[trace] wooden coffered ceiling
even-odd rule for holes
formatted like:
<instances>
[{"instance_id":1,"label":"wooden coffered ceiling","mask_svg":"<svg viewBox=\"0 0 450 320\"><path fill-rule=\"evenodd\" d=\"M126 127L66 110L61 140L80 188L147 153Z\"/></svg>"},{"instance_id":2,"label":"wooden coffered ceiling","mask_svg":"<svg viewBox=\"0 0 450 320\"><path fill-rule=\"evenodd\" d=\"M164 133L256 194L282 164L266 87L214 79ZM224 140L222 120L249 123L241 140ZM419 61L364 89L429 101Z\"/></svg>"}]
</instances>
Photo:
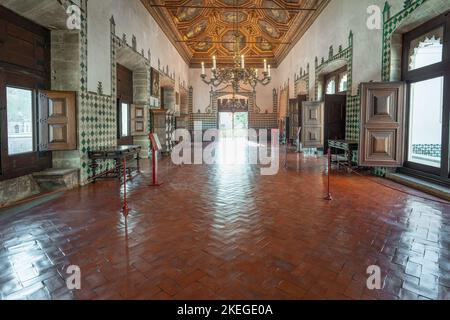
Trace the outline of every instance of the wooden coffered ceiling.
<instances>
[{"instance_id":1,"label":"wooden coffered ceiling","mask_svg":"<svg viewBox=\"0 0 450 320\"><path fill-rule=\"evenodd\" d=\"M241 51L246 57L247 65L261 65L263 59L267 59L275 68L280 63L299 39L306 31L331 0L181 0L141 0L147 9L186 61L192 67L198 67L202 60L209 64L212 56L216 54L219 64L231 64L233 60L233 44L235 40L236 30L238 30Z\"/></svg>"}]
</instances>

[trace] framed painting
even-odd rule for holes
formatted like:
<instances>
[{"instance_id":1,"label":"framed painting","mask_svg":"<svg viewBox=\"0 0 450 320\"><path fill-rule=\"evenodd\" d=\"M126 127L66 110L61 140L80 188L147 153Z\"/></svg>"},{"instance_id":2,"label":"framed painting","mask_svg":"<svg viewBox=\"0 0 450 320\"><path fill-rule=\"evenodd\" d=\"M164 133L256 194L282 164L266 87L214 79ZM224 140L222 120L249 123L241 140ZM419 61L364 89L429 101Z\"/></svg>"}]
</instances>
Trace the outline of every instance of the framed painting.
<instances>
[{"instance_id":1,"label":"framed painting","mask_svg":"<svg viewBox=\"0 0 450 320\"><path fill-rule=\"evenodd\" d=\"M151 71L151 95L156 98L160 98L160 74L157 70L152 68Z\"/></svg>"}]
</instances>

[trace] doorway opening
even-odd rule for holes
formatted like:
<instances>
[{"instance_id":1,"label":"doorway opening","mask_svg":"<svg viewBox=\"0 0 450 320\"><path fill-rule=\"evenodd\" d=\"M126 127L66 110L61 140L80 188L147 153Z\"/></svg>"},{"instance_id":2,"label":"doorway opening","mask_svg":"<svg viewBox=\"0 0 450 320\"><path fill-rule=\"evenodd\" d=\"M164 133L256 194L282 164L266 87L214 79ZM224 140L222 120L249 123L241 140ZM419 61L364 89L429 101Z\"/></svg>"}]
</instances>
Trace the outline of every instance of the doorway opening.
<instances>
[{"instance_id":1,"label":"doorway opening","mask_svg":"<svg viewBox=\"0 0 450 320\"><path fill-rule=\"evenodd\" d=\"M229 131L234 132L238 131L247 130L249 121L248 112L219 112L219 129L222 131Z\"/></svg>"},{"instance_id":2,"label":"doorway opening","mask_svg":"<svg viewBox=\"0 0 450 320\"><path fill-rule=\"evenodd\" d=\"M324 151L328 150L329 146L329 140L345 140L346 136L346 108L348 85L348 75L347 66L345 66L326 75L325 74L324 81L325 92L324 99L325 104L324 111Z\"/></svg>"}]
</instances>

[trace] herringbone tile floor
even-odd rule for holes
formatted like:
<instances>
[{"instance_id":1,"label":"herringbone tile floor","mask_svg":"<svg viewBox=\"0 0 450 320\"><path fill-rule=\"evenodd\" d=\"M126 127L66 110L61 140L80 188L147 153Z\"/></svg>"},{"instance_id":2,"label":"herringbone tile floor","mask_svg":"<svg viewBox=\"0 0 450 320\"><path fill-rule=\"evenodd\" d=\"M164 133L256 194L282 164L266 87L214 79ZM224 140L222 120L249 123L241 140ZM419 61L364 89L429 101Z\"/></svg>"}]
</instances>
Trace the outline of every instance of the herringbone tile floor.
<instances>
[{"instance_id":1,"label":"herringbone tile floor","mask_svg":"<svg viewBox=\"0 0 450 320\"><path fill-rule=\"evenodd\" d=\"M161 179L165 184L159 188L149 188L149 167L144 167L144 173L128 184L130 212L127 224L121 213L121 194L118 181L105 181L69 192L58 198L21 212L0 215L0 294L2 299L450 299L450 210L448 206L392 190L374 183L367 178L333 172L332 182L334 201L324 201L326 177L324 173L325 161L319 158L289 154L288 169L282 168L276 176L260 176L257 166L174 166L165 158L161 163ZM82 290L69 292L65 284L68 265L79 265L82 275ZM382 272L382 290L367 290L367 267L378 264Z\"/></svg>"}]
</instances>

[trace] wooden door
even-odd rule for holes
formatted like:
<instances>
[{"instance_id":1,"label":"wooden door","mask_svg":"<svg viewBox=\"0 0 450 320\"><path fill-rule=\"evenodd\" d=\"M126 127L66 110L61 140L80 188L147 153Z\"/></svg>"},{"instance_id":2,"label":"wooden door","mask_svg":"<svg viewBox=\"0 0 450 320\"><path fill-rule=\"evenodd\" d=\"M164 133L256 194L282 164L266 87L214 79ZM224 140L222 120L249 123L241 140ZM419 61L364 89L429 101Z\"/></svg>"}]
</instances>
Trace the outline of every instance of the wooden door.
<instances>
[{"instance_id":1,"label":"wooden door","mask_svg":"<svg viewBox=\"0 0 450 320\"><path fill-rule=\"evenodd\" d=\"M325 95L325 101L324 124L324 140L325 150L328 150L328 140L345 140L346 114L346 95Z\"/></svg>"},{"instance_id":2,"label":"wooden door","mask_svg":"<svg viewBox=\"0 0 450 320\"><path fill-rule=\"evenodd\" d=\"M405 98L405 86L403 82L386 82L384 83L363 83L361 86L361 95L360 144L359 165L369 167L399 167L403 165L404 128L405 124L404 118Z\"/></svg>"},{"instance_id":3,"label":"wooden door","mask_svg":"<svg viewBox=\"0 0 450 320\"><path fill-rule=\"evenodd\" d=\"M307 101L308 100L307 95L299 95L298 98L298 127L302 127L303 123L302 124L303 114L303 103ZM295 139L297 139L298 129L299 128L296 128L295 135ZM301 141L301 136L300 139Z\"/></svg>"},{"instance_id":4,"label":"wooden door","mask_svg":"<svg viewBox=\"0 0 450 320\"><path fill-rule=\"evenodd\" d=\"M324 106L324 102L304 102L302 107L303 111L302 128L302 141L304 148L323 148L324 146L323 120Z\"/></svg>"},{"instance_id":5,"label":"wooden door","mask_svg":"<svg viewBox=\"0 0 450 320\"><path fill-rule=\"evenodd\" d=\"M298 118L298 114L299 110L298 105L298 99L290 99L289 102L289 139L294 142L297 129L299 127Z\"/></svg>"}]
</instances>

